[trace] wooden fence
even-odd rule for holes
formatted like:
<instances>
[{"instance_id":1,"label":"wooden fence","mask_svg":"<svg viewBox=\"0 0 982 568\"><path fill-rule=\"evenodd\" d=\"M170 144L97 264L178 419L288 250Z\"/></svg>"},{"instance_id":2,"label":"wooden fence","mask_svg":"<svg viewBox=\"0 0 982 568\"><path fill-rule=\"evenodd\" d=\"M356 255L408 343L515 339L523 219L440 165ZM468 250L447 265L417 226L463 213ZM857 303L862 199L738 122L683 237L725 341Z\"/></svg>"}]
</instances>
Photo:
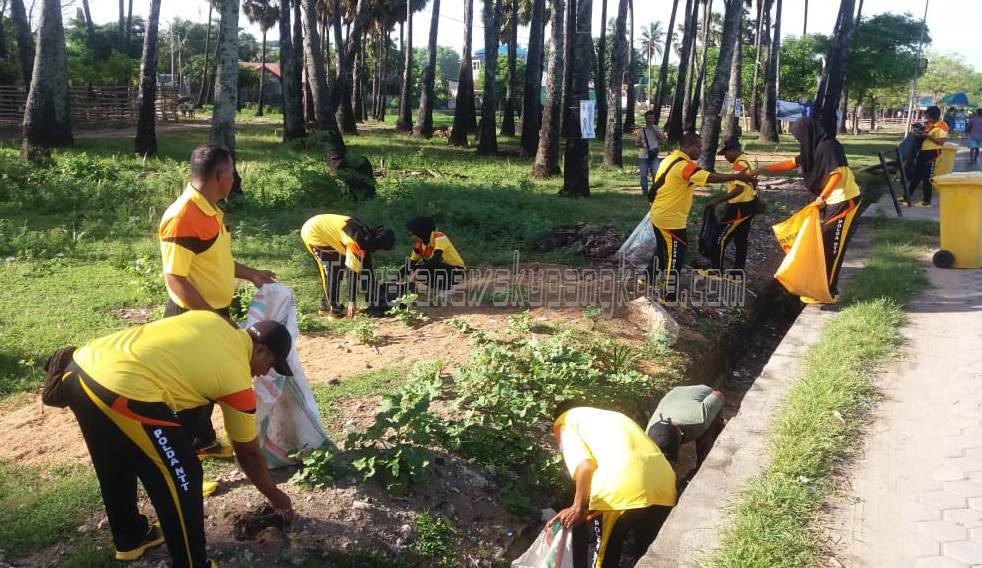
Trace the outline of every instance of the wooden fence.
<instances>
[{"instance_id":1,"label":"wooden fence","mask_svg":"<svg viewBox=\"0 0 982 568\"><path fill-rule=\"evenodd\" d=\"M71 87L71 108L73 125L124 126L135 125L137 121L138 88L130 86L112 87ZM22 86L0 86L0 127L18 127L22 124L27 92ZM157 119L163 121L176 121L178 116L176 88L158 88L156 103Z\"/></svg>"}]
</instances>

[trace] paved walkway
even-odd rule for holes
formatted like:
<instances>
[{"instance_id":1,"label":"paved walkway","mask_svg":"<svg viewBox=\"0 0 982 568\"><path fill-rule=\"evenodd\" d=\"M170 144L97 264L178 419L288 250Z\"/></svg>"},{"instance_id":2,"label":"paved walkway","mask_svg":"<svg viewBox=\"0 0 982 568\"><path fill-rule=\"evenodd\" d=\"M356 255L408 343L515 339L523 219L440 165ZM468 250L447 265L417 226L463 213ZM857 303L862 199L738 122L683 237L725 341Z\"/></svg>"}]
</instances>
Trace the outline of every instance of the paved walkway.
<instances>
[{"instance_id":1,"label":"paved walkway","mask_svg":"<svg viewBox=\"0 0 982 568\"><path fill-rule=\"evenodd\" d=\"M825 522L830 534L828 566L868 567L982 567L982 341L982 270L940 270L931 266L927 271L933 288L908 305L909 322L904 328L906 358L883 369L876 381L884 398L875 406L868 434L843 490L846 497L829 511ZM967 154L959 153L955 171L968 170ZM916 218L937 217L936 208L917 210Z\"/></svg>"}]
</instances>

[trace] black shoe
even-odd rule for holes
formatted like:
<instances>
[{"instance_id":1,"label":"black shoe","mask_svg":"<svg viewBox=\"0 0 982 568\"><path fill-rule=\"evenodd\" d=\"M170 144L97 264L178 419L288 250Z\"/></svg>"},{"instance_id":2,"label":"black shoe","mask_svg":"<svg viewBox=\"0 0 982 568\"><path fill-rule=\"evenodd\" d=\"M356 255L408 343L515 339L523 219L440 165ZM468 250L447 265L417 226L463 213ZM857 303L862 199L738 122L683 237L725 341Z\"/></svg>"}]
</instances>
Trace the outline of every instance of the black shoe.
<instances>
[{"instance_id":1,"label":"black shoe","mask_svg":"<svg viewBox=\"0 0 982 568\"><path fill-rule=\"evenodd\" d=\"M362 314L368 317L375 318L379 318L386 317L391 307L374 306L370 306L362 310Z\"/></svg>"}]
</instances>

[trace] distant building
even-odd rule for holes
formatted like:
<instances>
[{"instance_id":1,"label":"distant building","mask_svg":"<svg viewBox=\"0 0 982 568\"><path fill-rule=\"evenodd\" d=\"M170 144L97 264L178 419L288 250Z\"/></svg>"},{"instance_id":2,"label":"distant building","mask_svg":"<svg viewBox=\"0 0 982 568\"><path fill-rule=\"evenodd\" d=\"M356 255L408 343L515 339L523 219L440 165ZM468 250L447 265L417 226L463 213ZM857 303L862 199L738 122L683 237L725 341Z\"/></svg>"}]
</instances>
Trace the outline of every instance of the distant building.
<instances>
[{"instance_id":1,"label":"distant building","mask_svg":"<svg viewBox=\"0 0 982 568\"><path fill-rule=\"evenodd\" d=\"M481 71L486 49L482 48L474 52L472 59L472 68L475 73ZM519 46L516 50L516 57L524 62L527 58L528 53L526 48ZM498 52L499 56L508 54L508 45L499 45Z\"/></svg>"},{"instance_id":2,"label":"distant building","mask_svg":"<svg viewBox=\"0 0 982 568\"><path fill-rule=\"evenodd\" d=\"M266 74L266 79L264 83L264 102L271 104L279 104L282 96L281 75L281 71L279 63L272 63L268 62L265 64ZM239 97L242 102L249 103L257 102L258 98L258 85L250 88L240 88L239 93ZM250 69L258 74L263 65L261 62L251 62L239 61L240 68ZM275 81L270 79L275 77Z\"/></svg>"}]
</instances>

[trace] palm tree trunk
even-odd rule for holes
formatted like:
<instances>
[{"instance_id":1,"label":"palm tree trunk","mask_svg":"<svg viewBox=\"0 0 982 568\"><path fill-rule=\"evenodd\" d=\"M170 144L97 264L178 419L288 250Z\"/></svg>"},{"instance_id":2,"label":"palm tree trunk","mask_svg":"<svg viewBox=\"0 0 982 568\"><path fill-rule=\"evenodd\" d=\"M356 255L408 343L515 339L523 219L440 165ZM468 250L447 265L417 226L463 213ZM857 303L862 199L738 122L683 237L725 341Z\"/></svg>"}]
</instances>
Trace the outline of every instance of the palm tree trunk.
<instances>
[{"instance_id":1,"label":"palm tree trunk","mask_svg":"<svg viewBox=\"0 0 982 568\"><path fill-rule=\"evenodd\" d=\"M618 12L616 17L615 30L615 35L613 39L611 69L611 80L608 86L607 100L609 113L607 122L605 126L607 131L604 143L604 165L614 167L621 167L623 163L623 155L622 140L623 136L621 98L627 44L625 40L628 0L619 0Z\"/></svg>"},{"instance_id":2,"label":"palm tree trunk","mask_svg":"<svg viewBox=\"0 0 982 568\"><path fill-rule=\"evenodd\" d=\"M297 86L296 78L300 75L300 63L296 57L296 53L292 45L294 41L301 41L301 38L292 38L291 13L290 0L280 0L279 21L279 45L280 49L281 85L283 105L283 118L284 122L283 137L284 141L300 138L306 135L303 119L301 93Z\"/></svg>"},{"instance_id":3,"label":"palm tree trunk","mask_svg":"<svg viewBox=\"0 0 982 568\"><path fill-rule=\"evenodd\" d=\"M692 47L693 39L691 20L693 16L693 6L694 0L686 0L686 16L680 56L680 62L672 104L668 122L667 135L671 143L676 143L680 140L683 133L683 110L686 91L688 64ZM666 47L666 54L670 48L670 47Z\"/></svg>"},{"instance_id":4,"label":"palm tree trunk","mask_svg":"<svg viewBox=\"0 0 982 568\"><path fill-rule=\"evenodd\" d=\"M531 173L532 177L540 179L555 176L560 173L558 152L559 146L562 83L564 66L562 45L564 37L564 0L553 0L551 4L551 49L547 73L546 98L539 135L539 142Z\"/></svg>"},{"instance_id":5,"label":"palm tree trunk","mask_svg":"<svg viewBox=\"0 0 982 568\"><path fill-rule=\"evenodd\" d=\"M699 94L699 107L704 113L707 87L706 81L708 70L708 54L710 39L710 31L712 23L713 5L713 1L709 0L706 11L706 16L704 26L704 46L703 51L699 85L697 91ZM702 122L705 123L705 116L702 116Z\"/></svg>"},{"instance_id":6,"label":"palm tree trunk","mask_svg":"<svg viewBox=\"0 0 982 568\"><path fill-rule=\"evenodd\" d=\"M464 32L463 51L461 59L453 121L448 141L449 145L465 147L468 145L468 135L471 131L471 125L475 118L474 87L472 61L473 6L474 0L464 0Z\"/></svg>"},{"instance_id":7,"label":"palm tree trunk","mask_svg":"<svg viewBox=\"0 0 982 568\"><path fill-rule=\"evenodd\" d=\"M379 115L378 119L380 122L384 122L387 108L387 86L389 82L389 53L390 51L388 39L388 35L387 34L383 41L384 41L382 69L382 77L380 91Z\"/></svg>"},{"instance_id":8,"label":"palm tree trunk","mask_svg":"<svg viewBox=\"0 0 982 568\"><path fill-rule=\"evenodd\" d=\"M691 21L692 31L692 46L690 52L688 67L688 85L685 94L683 109L683 131L693 129L695 126L689 126L688 117L693 95L696 79L698 69L697 64L698 30L698 9L699 3L704 0L696 0L693 7L693 16Z\"/></svg>"},{"instance_id":9,"label":"palm tree trunk","mask_svg":"<svg viewBox=\"0 0 982 568\"><path fill-rule=\"evenodd\" d=\"M849 103L849 90L847 86L844 86L843 91L841 107L841 118L839 122L839 128L838 132L841 134L847 134L847 122ZM854 27L860 24L863 4L863 0L859 0L859 5L854 23ZM856 128L853 129L853 133L858 128L858 124L856 124ZM845 82L845 76L842 81Z\"/></svg>"},{"instance_id":10,"label":"palm tree trunk","mask_svg":"<svg viewBox=\"0 0 982 568\"><path fill-rule=\"evenodd\" d=\"M719 56L712 84L705 104L706 110L701 130L703 141L703 149L700 159L700 167L709 171L715 171L715 163L721 127L720 113L727 90L733 86L731 76L733 65L726 65L727 62L737 61L738 44L742 28L743 0L724 0L725 10L723 28L719 50Z\"/></svg>"},{"instance_id":11,"label":"palm tree trunk","mask_svg":"<svg viewBox=\"0 0 982 568\"><path fill-rule=\"evenodd\" d=\"M568 40L573 43L573 75L569 103L566 108L568 129L564 155L563 186L559 193L561 196L576 197L586 197L590 196L589 179L589 140L583 138L580 127L579 110L582 101L588 100L590 77L593 68L590 64L593 48L591 29L592 25L592 0L576 0L575 10L566 31Z\"/></svg>"},{"instance_id":12,"label":"palm tree trunk","mask_svg":"<svg viewBox=\"0 0 982 568\"><path fill-rule=\"evenodd\" d=\"M316 0L303 0L303 18L304 42L306 69L314 114L314 119L318 129L323 129L331 113L326 72L318 29Z\"/></svg>"},{"instance_id":13,"label":"palm tree trunk","mask_svg":"<svg viewBox=\"0 0 982 568\"><path fill-rule=\"evenodd\" d=\"M234 154L235 150L235 115L238 97L238 73L239 69L238 46L238 32L239 0L222 0L220 35L221 52L216 60L215 100L212 119L211 142L228 150Z\"/></svg>"},{"instance_id":14,"label":"palm tree trunk","mask_svg":"<svg viewBox=\"0 0 982 568\"><path fill-rule=\"evenodd\" d=\"M121 53L125 53L125 11L124 0L118 0L119 14L118 20L117 41L117 48Z\"/></svg>"},{"instance_id":15,"label":"palm tree trunk","mask_svg":"<svg viewBox=\"0 0 982 568\"><path fill-rule=\"evenodd\" d=\"M419 111L416 124L413 131L414 137L428 139L433 137L433 115L435 71L437 51L437 44L439 17L440 0L433 0L431 7L432 14L426 63L424 71Z\"/></svg>"},{"instance_id":16,"label":"palm tree trunk","mask_svg":"<svg viewBox=\"0 0 982 568\"><path fill-rule=\"evenodd\" d=\"M736 111L737 107L737 102L740 98L742 83L742 70L743 24L742 15L743 11L741 7L738 27L739 31L736 35L736 44L733 54L729 79L728 94L728 104L726 108L722 137L724 141L732 139L739 139L741 129Z\"/></svg>"},{"instance_id":17,"label":"palm tree trunk","mask_svg":"<svg viewBox=\"0 0 982 568\"><path fill-rule=\"evenodd\" d=\"M781 38L780 31L783 0L776 0L776 10L774 19L772 44L769 53L767 68L765 75L764 111L760 135L760 140L775 143L779 142L778 127L776 115L777 97L778 66Z\"/></svg>"},{"instance_id":18,"label":"palm tree trunk","mask_svg":"<svg viewBox=\"0 0 982 568\"><path fill-rule=\"evenodd\" d=\"M600 34L596 51L597 60L596 73L594 82L596 97L596 121L595 131L601 139L605 137L606 132L608 108L607 93L607 33L607 12L608 0L601 0L601 9Z\"/></svg>"},{"instance_id":19,"label":"palm tree trunk","mask_svg":"<svg viewBox=\"0 0 982 568\"><path fill-rule=\"evenodd\" d=\"M40 17L35 59L30 89L26 102L23 123L23 156L31 160L47 155L50 148L72 145L73 141L70 95L67 74L66 51L64 29L62 21L61 4L60 0L43 0Z\"/></svg>"},{"instance_id":20,"label":"palm tree trunk","mask_svg":"<svg viewBox=\"0 0 982 568\"><path fill-rule=\"evenodd\" d=\"M400 94L400 100L399 113L397 118L395 130L398 132L411 132L413 129L410 106L412 95L412 71L413 67L412 56L412 4L411 0L407 0L406 31L406 42L404 54L404 63L403 76Z\"/></svg>"},{"instance_id":21,"label":"palm tree trunk","mask_svg":"<svg viewBox=\"0 0 982 568\"><path fill-rule=\"evenodd\" d=\"M363 123L364 119L364 106L363 102L364 90L364 39L367 39L367 29L366 34L362 39L361 46L359 50L354 62L352 100L352 112L356 123Z\"/></svg>"},{"instance_id":22,"label":"palm tree trunk","mask_svg":"<svg viewBox=\"0 0 982 568\"><path fill-rule=\"evenodd\" d=\"M259 77L258 98L256 116L258 117L264 115L264 88L266 72L266 57L267 35L267 28L263 27L262 32L261 57L261 65Z\"/></svg>"},{"instance_id":23,"label":"palm tree trunk","mask_svg":"<svg viewBox=\"0 0 982 568\"><path fill-rule=\"evenodd\" d=\"M651 55L649 46L649 98L650 104L654 104L655 120L656 123L660 121L661 105L667 81L667 76L669 60L669 56L671 52L671 45L674 34L674 28L679 0L674 0L665 42L663 50L662 61L659 71L659 75L656 94L652 102L650 98L650 88L651 76L650 72L651 62L650 64ZM686 8L686 19L688 16L688 8Z\"/></svg>"},{"instance_id":24,"label":"palm tree trunk","mask_svg":"<svg viewBox=\"0 0 982 568\"><path fill-rule=\"evenodd\" d=\"M760 132L761 126L761 106L760 92L758 88L758 78L759 70L762 66L761 59L761 51L770 45L770 16L773 0L758 0L758 19L756 43L756 50L750 110L751 130Z\"/></svg>"},{"instance_id":25,"label":"palm tree trunk","mask_svg":"<svg viewBox=\"0 0 982 568\"><path fill-rule=\"evenodd\" d=\"M802 38L804 38L807 34L808 13L809 9L809 0L804 0L804 18L803 25Z\"/></svg>"},{"instance_id":26,"label":"palm tree trunk","mask_svg":"<svg viewBox=\"0 0 982 568\"><path fill-rule=\"evenodd\" d=\"M208 75L210 48L209 46L210 42L212 19L212 14L213 6L209 1L209 11L208 22L204 52L204 61L201 74L202 80L195 105L198 109L205 104L208 81Z\"/></svg>"},{"instance_id":27,"label":"palm tree trunk","mask_svg":"<svg viewBox=\"0 0 982 568\"><path fill-rule=\"evenodd\" d=\"M218 62L220 53L222 49L222 39L221 28L219 24L219 31L216 38L215 44L212 56L213 64L210 73L211 77L207 94L208 99L207 104L213 104L215 92L214 91L217 78L216 77L218 70Z\"/></svg>"},{"instance_id":28,"label":"palm tree trunk","mask_svg":"<svg viewBox=\"0 0 982 568\"><path fill-rule=\"evenodd\" d=\"M627 84L626 104L625 115L623 123L623 131L628 132L633 131L636 125L635 120L636 93L635 88L636 79L635 68L635 54L634 31L635 24L634 15L634 0L628 0L628 8L630 16L630 25L628 51L626 66L626 75L625 79Z\"/></svg>"},{"instance_id":29,"label":"palm tree trunk","mask_svg":"<svg viewBox=\"0 0 982 568\"><path fill-rule=\"evenodd\" d=\"M22 0L12 0L11 5L11 16L17 39L18 54L22 75L26 89L30 88L34 69L35 51L34 40L30 24L27 18L26 11Z\"/></svg>"},{"instance_id":30,"label":"palm tree trunk","mask_svg":"<svg viewBox=\"0 0 982 568\"><path fill-rule=\"evenodd\" d=\"M521 138L521 148L523 156L534 157L538 147L542 116L542 108L540 97L543 68L544 52L545 0L533 0L530 24L530 34L526 67L522 111Z\"/></svg>"},{"instance_id":31,"label":"palm tree trunk","mask_svg":"<svg viewBox=\"0 0 982 568\"><path fill-rule=\"evenodd\" d=\"M853 15L855 0L842 0L835 30L829 44L829 52L826 65L816 98L815 108L826 131L830 133L836 132L836 110L838 109L844 81L846 62L853 25Z\"/></svg>"},{"instance_id":32,"label":"palm tree trunk","mask_svg":"<svg viewBox=\"0 0 982 568\"><path fill-rule=\"evenodd\" d=\"M96 32L92 18L88 0L82 0L83 16L85 20L87 38L87 42L89 50L95 50L96 46ZM0 58L5 58L8 56L5 53L0 56ZM3 49L5 50L6 46L4 41ZM14 0L15 4L19 0Z\"/></svg>"},{"instance_id":33,"label":"palm tree trunk","mask_svg":"<svg viewBox=\"0 0 982 568\"><path fill-rule=\"evenodd\" d=\"M500 135L514 137L516 132L515 121L515 92L518 27L518 0L511 0L511 15L508 38L507 70L506 79L506 92L503 107L503 116Z\"/></svg>"},{"instance_id":34,"label":"palm tree trunk","mask_svg":"<svg viewBox=\"0 0 982 568\"><path fill-rule=\"evenodd\" d=\"M9 56L7 45L7 39L6 28L3 21L3 14L2 14L6 7L5 3L0 3L0 60L6 60ZM92 37L90 33L89 39L90 46Z\"/></svg>"},{"instance_id":35,"label":"palm tree trunk","mask_svg":"<svg viewBox=\"0 0 982 568\"><path fill-rule=\"evenodd\" d=\"M156 155L157 150L157 143L155 132L157 76L158 27L161 0L151 0L141 62L141 74L138 99L138 122L136 131L135 146L136 153L144 157Z\"/></svg>"},{"instance_id":36,"label":"palm tree trunk","mask_svg":"<svg viewBox=\"0 0 982 568\"><path fill-rule=\"evenodd\" d=\"M500 28L501 12L501 0L483 0L483 16L485 47L484 80L481 118L478 129L478 138L476 151L477 155L497 155L496 117L497 103L496 81L498 45L498 32Z\"/></svg>"},{"instance_id":37,"label":"palm tree trunk","mask_svg":"<svg viewBox=\"0 0 982 568\"><path fill-rule=\"evenodd\" d=\"M130 45L132 26L133 0L128 0L128 8L126 22L124 41L124 45L127 50L129 49Z\"/></svg>"}]
</instances>

